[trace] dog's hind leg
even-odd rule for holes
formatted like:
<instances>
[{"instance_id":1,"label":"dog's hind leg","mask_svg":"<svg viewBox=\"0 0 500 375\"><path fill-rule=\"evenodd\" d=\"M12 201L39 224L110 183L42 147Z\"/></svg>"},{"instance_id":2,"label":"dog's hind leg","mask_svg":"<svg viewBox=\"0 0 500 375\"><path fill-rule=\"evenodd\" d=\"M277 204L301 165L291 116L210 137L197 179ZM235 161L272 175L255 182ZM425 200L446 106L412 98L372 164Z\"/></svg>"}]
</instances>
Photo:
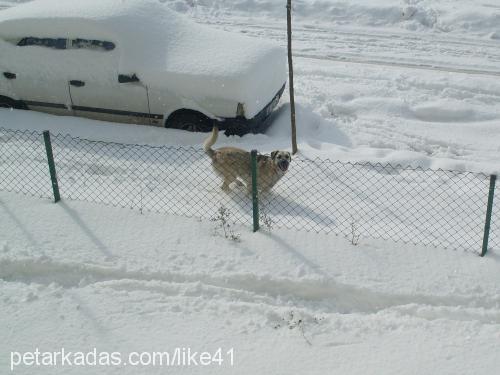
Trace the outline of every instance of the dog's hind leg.
<instances>
[{"instance_id":1,"label":"dog's hind leg","mask_svg":"<svg viewBox=\"0 0 500 375\"><path fill-rule=\"evenodd\" d=\"M230 184L234 182L238 183L237 177L232 174L227 174L223 176L225 177L224 178L222 186L222 190L226 191L227 192L231 190L230 188Z\"/></svg>"},{"instance_id":2,"label":"dog's hind leg","mask_svg":"<svg viewBox=\"0 0 500 375\"><path fill-rule=\"evenodd\" d=\"M221 187L223 191L228 192L230 191L230 187L229 186L231 182L226 179L224 179L223 182L222 187Z\"/></svg>"}]
</instances>

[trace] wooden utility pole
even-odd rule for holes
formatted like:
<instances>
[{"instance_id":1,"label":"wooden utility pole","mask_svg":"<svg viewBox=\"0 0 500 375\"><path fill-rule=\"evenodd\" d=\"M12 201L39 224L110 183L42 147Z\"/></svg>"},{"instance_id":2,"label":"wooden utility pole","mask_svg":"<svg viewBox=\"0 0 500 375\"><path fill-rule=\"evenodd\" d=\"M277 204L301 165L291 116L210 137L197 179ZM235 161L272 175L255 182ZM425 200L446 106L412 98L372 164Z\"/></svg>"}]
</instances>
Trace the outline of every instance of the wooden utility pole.
<instances>
[{"instance_id":1,"label":"wooden utility pole","mask_svg":"<svg viewBox=\"0 0 500 375\"><path fill-rule=\"evenodd\" d=\"M292 40L291 36L292 32L291 27L291 0L287 0L287 24L288 46L288 55L289 77L289 92L290 96L291 116L292 147L292 154L297 154L296 126L295 111L294 92L293 75L292 50Z\"/></svg>"}]
</instances>

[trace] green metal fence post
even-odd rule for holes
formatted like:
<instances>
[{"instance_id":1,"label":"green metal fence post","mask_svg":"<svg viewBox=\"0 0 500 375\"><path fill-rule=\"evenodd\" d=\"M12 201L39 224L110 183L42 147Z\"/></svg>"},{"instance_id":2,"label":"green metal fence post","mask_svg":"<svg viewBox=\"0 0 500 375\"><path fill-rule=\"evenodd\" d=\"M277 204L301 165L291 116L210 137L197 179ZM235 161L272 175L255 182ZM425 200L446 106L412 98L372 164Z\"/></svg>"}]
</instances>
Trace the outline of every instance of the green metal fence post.
<instances>
[{"instance_id":1,"label":"green metal fence post","mask_svg":"<svg viewBox=\"0 0 500 375\"><path fill-rule=\"evenodd\" d=\"M50 135L49 131L44 131L43 133L48 162L49 166L49 169L54 197L54 202L56 203L60 200L60 196L57 178L51 143Z\"/></svg>"},{"instance_id":2,"label":"green metal fence post","mask_svg":"<svg viewBox=\"0 0 500 375\"><path fill-rule=\"evenodd\" d=\"M259 217L258 194L257 171L257 150L251 150L251 159L252 181L252 192L253 214L253 231L255 232L259 230Z\"/></svg>"},{"instance_id":3,"label":"green metal fence post","mask_svg":"<svg viewBox=\"0 0 500 375\"><path fill-rule=\"evenodd\" d=\"M493 205L494 191L495 189L496 175L490 175L490 182L488 199L486 217L484 231L483 242L481 256L482 257L487 253L489 236L491 221Z\"/></svg>"}]
</instances>

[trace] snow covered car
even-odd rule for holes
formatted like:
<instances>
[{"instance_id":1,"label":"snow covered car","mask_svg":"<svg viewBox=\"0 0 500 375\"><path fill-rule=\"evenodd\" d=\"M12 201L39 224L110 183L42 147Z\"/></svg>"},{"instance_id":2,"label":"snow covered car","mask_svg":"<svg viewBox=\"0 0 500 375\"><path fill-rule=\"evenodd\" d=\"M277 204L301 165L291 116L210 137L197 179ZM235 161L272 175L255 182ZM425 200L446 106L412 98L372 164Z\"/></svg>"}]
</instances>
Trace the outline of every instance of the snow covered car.
<instances>
[{"instance_id":1,"label":"snow covered car","mask_svg":"<svg viewBox=\"0 0 500 375\"><path fill-rule=\"evenodd\" d=\"M101 120L162 126L197 131L209 131L215 122L230 135L261 131L268 125L269 115L280 99L286 80L286 55L282 48L270 42L214 29L198 24L171 10L159 0L36 0L0 11L0 106L36 110L54 114L80 116Z\"/></svg>"}]
</instances>

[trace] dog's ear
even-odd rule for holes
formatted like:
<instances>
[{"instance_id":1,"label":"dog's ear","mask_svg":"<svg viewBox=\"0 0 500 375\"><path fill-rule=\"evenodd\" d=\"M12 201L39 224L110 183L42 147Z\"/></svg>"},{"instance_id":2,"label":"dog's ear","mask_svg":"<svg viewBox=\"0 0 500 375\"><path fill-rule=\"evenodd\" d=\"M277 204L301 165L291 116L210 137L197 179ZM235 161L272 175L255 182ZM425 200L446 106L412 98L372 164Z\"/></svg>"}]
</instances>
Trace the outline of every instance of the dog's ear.
<instances>
[{"instance_id":1,"label":"dog's ear","mask_svg":"<svg viewBox=\"0 0 500 375\"><path fill-rule=\"evenodd\" d=\"M279 151L275 151L271 152L271 159L275 159L276 156Z\"/></svg>"},{"instance_id":2,"label":"dog's ear","mask_svg":"<svg viewBox=\"0 0 500 375\"><path fill-rule=\"evenodd\" d=\"M291 161L292 159L291 154L292 153L288 152L286 153L289 160Z\"/></svg>"}]
</instances>

